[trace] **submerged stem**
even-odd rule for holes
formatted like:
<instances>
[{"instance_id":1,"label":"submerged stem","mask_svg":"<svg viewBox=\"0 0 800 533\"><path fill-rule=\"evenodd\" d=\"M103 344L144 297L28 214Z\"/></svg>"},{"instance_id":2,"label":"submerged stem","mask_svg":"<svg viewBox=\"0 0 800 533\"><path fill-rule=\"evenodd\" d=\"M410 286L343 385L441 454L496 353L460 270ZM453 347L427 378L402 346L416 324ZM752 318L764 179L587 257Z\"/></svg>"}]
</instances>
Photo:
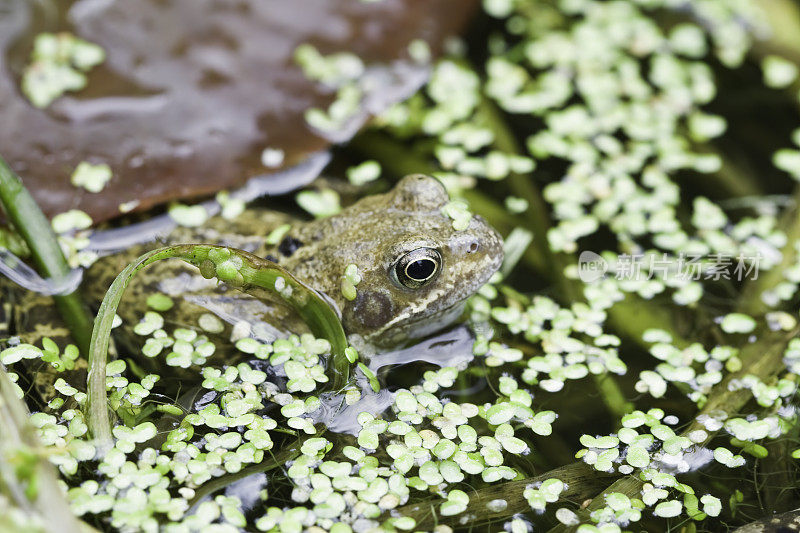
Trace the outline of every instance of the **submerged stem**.
<instances>
[{"instance_id":1,"label":"submerged stem","mask_svg":"<svg viewBox=\"0 0 800 533\"><path fill-rule=\"evenodd\" d=\"M575 302L583 299L580 285L564 275L567 266L576 263L575 258L565 253L555 253L550 249L547 238L550 227L547 204L539 191L533 183L532 176L512 173L507 179L513 193L525 199L529 205L525 215L529 227L538 238L534 240L534 247L547 266L549 277L557 287L562 301ZM479 112L495 135L494 143L497 148L507 153L522 155L521 149L499 110L485 97L479 107ZM592 374L595 384L604 403L611 414L619 418L630 412L632 405L626 398L617 380L609 372L601 375Z\"/></svg>"},{"instance_id":2,"label":"submerged stem","mask_svg":"<svg viewBox=\"0 0 800 533\"><path fill-rule=\"evenodd\" d=\"M239 480L255 474L267 472L274 469L283 467L286 463L295 459L301 454L301 448L305 441L311 438L320 437L325 433L325 430L320 430L314 435L309 435L302 437L292 445L287 447L283 447L277 454L272 455L269 460L265 458L261 463L244 468L238 472L224 475L209 481L198 488L192 498L188 503L189 507L187 514L191 514L196 506L209 496L215 492L226 487Z\"/></svg>"},{"instance_id":3,"label":"submerged stem","mask_svg":"<svg viewBox=\"0 0 800 533\"><path fill-rule=\"evenodd\" d=\"M793 204L787 208L782 217L779 226L786 236L787 245L781 252L781 261L772 268L759 274L757 278L749 279L745 285L738 303L738 311L754 316L767 312L768 307L763 298L767 291L774 290L776 286L785 280L785 271L797 262L797 251L793 244L800 241L800 186L793 193Z\"/></svg>"},{"instance_id":4,"label":"submerged stem","mask_svg":"<svg viewBox=\"0 0 800 533\"><path fill-rule=\"evenodd\" d=\"M0 156L0 203L14 227L29 247L35 266L41 275L52 278L64 278L71 272L49 222L19 178L8 165L4 159ZM92 320L91 315L81 299L79 293L76 291L69 294L53 296L57 308L81 352L87 354L89 346Z\"/></svg>"},{"instance_id":5,"label":"submerged stem","mask_svg":"<svg viewBox=\"0 0 800 533\"><path fill-rule=\"evenodd\" d=\"M469 526L474 527L494 522L504 521L516 514L530 512L530 507L523 494L527 486L553 478L561 480L567 487L559 496L580 501L591 495L608 481L609 474L595 471L589 466L583 463L576 462L547 472L536 477L515 480L488 486L471 492L469 504L464 512L453 516L443 516L438 512L445 499L437 499L414 504L408 504L384 515L383 519L388 519L393 515L412 517L416 522L414 529L418 531L432 531L437 524L447 524L457 528L461 524L460 520L465 516L477 517ZM486 505L495 500L503 500L506 506L501 509L492 510Z\"/></svg>"}]
</instances>

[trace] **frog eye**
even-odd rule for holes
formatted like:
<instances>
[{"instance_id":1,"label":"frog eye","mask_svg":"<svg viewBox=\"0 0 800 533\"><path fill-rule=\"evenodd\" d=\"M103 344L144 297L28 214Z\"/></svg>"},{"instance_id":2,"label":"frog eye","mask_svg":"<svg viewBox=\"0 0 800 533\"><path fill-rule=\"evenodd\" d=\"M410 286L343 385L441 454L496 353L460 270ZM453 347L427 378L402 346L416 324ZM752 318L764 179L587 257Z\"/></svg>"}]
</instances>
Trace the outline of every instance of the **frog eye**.
<instances>
[{"instance_id":1,"label":"frog eye","mask_svg":"<svg viewBox=\"0 0 800 533\"><path fill-rule=\"evenodd\" d=\"M396 262L394 267L394 271L397 281L404 286L411 289L419 288L425 285L434 279L440 271L442 260L441 255L436 249L430 248L418 248L401 256Z\"/></svg>"}]
</instances>

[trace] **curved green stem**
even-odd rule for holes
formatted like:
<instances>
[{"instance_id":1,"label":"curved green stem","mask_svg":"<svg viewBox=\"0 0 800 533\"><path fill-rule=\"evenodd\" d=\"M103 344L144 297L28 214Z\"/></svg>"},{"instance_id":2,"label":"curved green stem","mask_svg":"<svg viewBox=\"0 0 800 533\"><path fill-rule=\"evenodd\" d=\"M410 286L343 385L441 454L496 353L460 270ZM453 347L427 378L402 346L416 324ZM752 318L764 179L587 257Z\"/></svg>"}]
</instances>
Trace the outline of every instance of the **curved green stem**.
<instances>
[{"instance_id":1,"label":"curved green stem","mask_svg":"<svg viewBox=\"0 0 800 533\"><path fill-rule=\"evenodd\" d=\"M91 433L98 443L98 448L103 452L111 446L111 424L108 411L106 389L106 366L110 334L114 317L125 290L135 274L146 266L163 259L178 258L197 267L205 278L215 277L240 290L257 297L265 293L278 294L293 307L315 335L328 340L332 348L331 367L334 389L339 390L348 382L350 365L344 354L347 343L346 337L337 313L317 292L303 284L282 267L245 251L222 246L199 244L185 244L167 247L148 252L129 265L118 275L105 295L94 323L89 352L89 365L87 379L87 423Z\"/></svg>"}]
</instances>

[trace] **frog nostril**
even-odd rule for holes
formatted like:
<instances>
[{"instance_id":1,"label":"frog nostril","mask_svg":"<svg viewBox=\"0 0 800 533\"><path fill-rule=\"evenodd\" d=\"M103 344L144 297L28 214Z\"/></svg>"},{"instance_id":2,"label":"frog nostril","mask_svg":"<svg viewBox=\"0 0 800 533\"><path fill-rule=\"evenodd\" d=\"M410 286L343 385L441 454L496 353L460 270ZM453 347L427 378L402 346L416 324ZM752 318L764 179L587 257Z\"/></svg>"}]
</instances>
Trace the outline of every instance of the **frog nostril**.
<instances>
[{"instance_id":1,"label":"frog nostril","mask_svg":"<svg viewBox=\"0 0 800 533\"><path fill-rule=\"evenodd\" d=\"M472 242L469 248L469 253L475 253L479 248L479 244L476 242Z\"/></svg>"}]
</instances>

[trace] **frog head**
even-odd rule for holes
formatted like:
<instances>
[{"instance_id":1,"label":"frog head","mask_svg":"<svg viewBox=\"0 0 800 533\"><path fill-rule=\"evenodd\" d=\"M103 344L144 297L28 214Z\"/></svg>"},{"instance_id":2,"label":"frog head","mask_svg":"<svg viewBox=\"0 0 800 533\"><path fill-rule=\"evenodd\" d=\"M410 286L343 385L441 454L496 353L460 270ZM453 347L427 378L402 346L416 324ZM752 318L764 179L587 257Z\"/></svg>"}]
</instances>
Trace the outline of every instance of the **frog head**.
<instances>
[{"instance_id":1,"label":"frog head","mask_svg":"<svg viewBox=\"0 0 800 533\"><path fill-rule=\"evenodd\" d=\"M367 197L337 215L300 226L286 238L293 244L289 257L282 257L280 263L313 287L328 295L341 310L344 328L349 335L357 335L374 346L387 346L430 334L453 322L462 312L466 299L481 287L498 269L503 258L502 239L480 216L471 216L468 223L458 224L443 210L450 200L444 186L434 178L418 174L405 177L388 193ZM354 264L360 277L354 299L345 298L342 287L345 270Z\"/></svg>"}]
</instances>

